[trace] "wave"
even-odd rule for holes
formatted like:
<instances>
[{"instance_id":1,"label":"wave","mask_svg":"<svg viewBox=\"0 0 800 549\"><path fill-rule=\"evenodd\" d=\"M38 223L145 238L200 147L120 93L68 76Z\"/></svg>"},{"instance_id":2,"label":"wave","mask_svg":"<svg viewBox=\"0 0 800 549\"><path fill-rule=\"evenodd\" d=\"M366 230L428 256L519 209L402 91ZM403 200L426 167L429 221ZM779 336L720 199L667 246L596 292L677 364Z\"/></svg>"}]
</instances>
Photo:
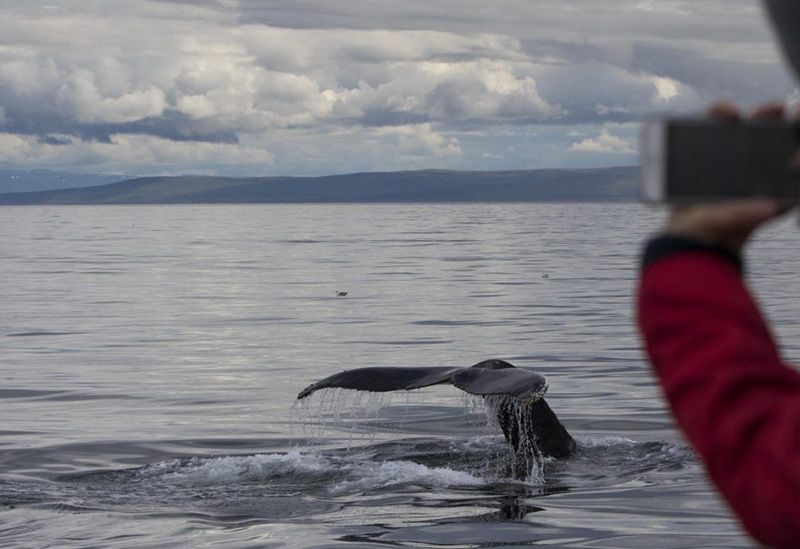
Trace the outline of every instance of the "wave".
<instances>
[{"instance_id":1,"label":"wave","mask_svg":"<svg viewBox=\"0 0 800 549\"><path fill-rule=\"evenodd\" d=\"M319 481L330 494L339 494L368 491L399 485L410 485L430 487L474 486L483 485L486 481L469 473L446 467L431 467L411 461L403 460L380 462L335 458L313 453L305 453L296 450L283 454L261 454L250 456L232 456L205 458L198 457L153 464L134 471L133 476L140 481L151 480L178 485L226 485L244 483L275 483L281 480L307 484Z\"/></svg>"}]
</instances>

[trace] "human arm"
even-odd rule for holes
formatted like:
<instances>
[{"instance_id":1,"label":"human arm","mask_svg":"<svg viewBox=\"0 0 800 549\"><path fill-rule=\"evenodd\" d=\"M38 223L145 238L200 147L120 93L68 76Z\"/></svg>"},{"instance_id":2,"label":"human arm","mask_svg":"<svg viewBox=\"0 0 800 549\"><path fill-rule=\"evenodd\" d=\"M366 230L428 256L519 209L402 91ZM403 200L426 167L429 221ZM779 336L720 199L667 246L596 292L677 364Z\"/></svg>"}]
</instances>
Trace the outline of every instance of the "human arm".
<instances>
[{"instance_id":1,"label":"human arm","mask_svg":"<svg viewBox=\"0 0 800 549\"><path fill-rule=\"evenodd\" d=\"M672 236L650 245L649 262L643 271L639 294L639 322L650 358L678 423L703 460L712 479L752 535L763 543L780 547L800 547L800 374L783 363L765 322L743 281L741 273L731 254Z\"/></svg>"},{"instance_id":2,"label":"human arm","mask_svg":"<svg viewBox=\"0 0 800 549\"><path fill-rule=\"evenodd\" d=\"M745 284L739 259L742 248L754 230L780 214L779 205L765 198L723 203L692 205L675 210L669 218L664 236L648 245L639 291L639 324L652 363L679 424L705 464L712 479L752 535L762 543L780 547L800 547L800 374L783 362L766 323ZM731 105L719 104L712 108L711 115L736 121L739 113ZM762 118L783 117L783 108L771 105L755 113Z\"/></svg>"}]
</instances>

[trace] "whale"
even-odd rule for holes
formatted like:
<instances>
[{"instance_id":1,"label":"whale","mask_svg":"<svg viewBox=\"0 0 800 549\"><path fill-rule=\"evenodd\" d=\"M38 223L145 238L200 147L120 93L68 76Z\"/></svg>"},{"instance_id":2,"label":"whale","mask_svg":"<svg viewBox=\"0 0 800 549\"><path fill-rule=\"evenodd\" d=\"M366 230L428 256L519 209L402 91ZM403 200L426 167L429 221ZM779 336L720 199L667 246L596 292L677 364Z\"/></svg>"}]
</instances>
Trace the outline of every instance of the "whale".
<instances>
[{"instance_id":1,"label":"whale","mask_svg":"<svg viewBox=\"0 0 800 549\"><path fill-rule=\"evenodd\" d=\"M407 391L442 384L449 384L467 393L482 397L495 415L505 438L519 459L534 459L539 455L556 458L566 458L572 455L576 448L576 443L544 398L549 386L547 379L542 375L525 368L519 368L506 361L498 359L488 359L469 367L369 367L347 370L334 374L309 385L298 394L297 399L302 400L322 389L337 388L374 392Z\"/></svg>"}]
</instances>

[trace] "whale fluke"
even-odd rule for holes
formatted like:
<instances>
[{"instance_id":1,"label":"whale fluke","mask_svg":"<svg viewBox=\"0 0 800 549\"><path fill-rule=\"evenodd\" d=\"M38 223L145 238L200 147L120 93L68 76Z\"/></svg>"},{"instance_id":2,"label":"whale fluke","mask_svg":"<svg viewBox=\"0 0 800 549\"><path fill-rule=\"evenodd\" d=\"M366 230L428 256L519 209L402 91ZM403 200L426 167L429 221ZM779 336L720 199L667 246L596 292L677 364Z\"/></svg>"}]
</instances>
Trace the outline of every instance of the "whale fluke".
<instances>
[{"instance_id":1,"label":"whale fluke","mask_svg":"<svg viewBox=\"0 0 800 549\"><path fill-rule=\"evenodd\" d=\"M500 395L517 399L521 401L536 400L544 396L548 388L548 384L544 376L531 371L517 368L505 369L488 369L472 367L461 369L450 378L450 382L456 387L468 393L479 396Z\"/></svg>"},{"instance_id":2,"label":"whale fluke","mask_svg":"<svg viewBox=\"0 0 800 549\"><path fill-rule=\"evenodd\" d=\"M549 387L545 377L530 370L518 368L503 360L489 359L468 368L428 367L370 367L348 370L332 375L308 386L298 394L298 399L304 399L319 390L327 388L340 388L376 392L417 389L439 384L448 383L468 393L486 398L494 410L505 437L517 453L529 454L538 451L547 456L564 457L571 455L575 448L574 440L560 422L543 397Z\"/></svg>"},{"instance_id":3,"label":"whale fluke","mask_svg":"<svg viewBox=\"0 0 800 549\"><path fill-rule=\"evenodd\" d=\"M418 367L399 368L387 367L366 367L341 372L328 377L308 386L298 394L298 399L306 398L318 390L326 388L341 388L374 392L384 392L400 390L412 390L448 382L452 376L463 368L432 367L428 368Z\"/></svg>"}]
</instances>

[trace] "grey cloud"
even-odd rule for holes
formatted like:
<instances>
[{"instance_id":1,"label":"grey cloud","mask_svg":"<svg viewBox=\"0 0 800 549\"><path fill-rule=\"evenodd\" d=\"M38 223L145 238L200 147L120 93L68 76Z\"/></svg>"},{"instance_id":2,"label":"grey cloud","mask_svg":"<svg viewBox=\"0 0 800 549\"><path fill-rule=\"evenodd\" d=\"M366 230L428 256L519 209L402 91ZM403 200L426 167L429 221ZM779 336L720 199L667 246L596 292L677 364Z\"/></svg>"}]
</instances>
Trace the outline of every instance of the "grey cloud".
<instances>
[{"instance_id":1,"label":"grey cloud","mask_svg":"<svg viewBox=\"0 0 800 549\"><path fill-rule=\"evenodd\" d=\"M671 42L688 41L707 52L724 42L736 42L742 49L771 40L759 4L750 0L705 0L701 2L681 0L567 0L560 2L545 0L496 0L489 2L474 0L383 0L377 3L351 0L297 0L289 2L253 0L222 1L206 0L155 0L164 4L197 5L226 14L236 13L240 24L265 25L295 29L420 30L439 31L473 35L483 33L512 36L525 40L553 40L605 47L611 44L629 44L634 41L653 39Z\"/></svg>"},{"instance_id":2,"label":"grey cloud","mask_svg":"<svg viewBox=\"0 0 800 549\"><path fill-rule=\"evenodd\" d=\"M543 63L550 64L579 63L577 64L598 63L617 65L623 65L630 59L630 45L607 44L585 41L578 42L574 41L553 39L521 38L520 43L523 51L532 58L542 60Z\"/></svg>"},{"instance_id":3,"label":"grey cloud","mask_svg":"<svg viewBox=\"0 0 800 549\"><path fill-rule=\"evenodd\" d=\"M37 138L37 142L41 144L57 146L63 146L70 145L74 142L68 137L52 135L39 135Z\"/></svg>"},{"instance_id":4,"label":"grey cloud","mask_svg":"<svg viewBox=\"0 0 800 549\"><path fill-rule=\"evenodd\" d=\"M177 111L167 110L160 117L148 117L125 123L80 123L73 119L50 115L46 112L41 113L30 109L12 110L6 116L3 131L17 134L38 136L38 142L54 145L66 145L68 138L53 138L52 133L70 136L86 141L94 141L104 143L113 143L113 136L119 134L150 135L174 141L193 141L215 143L238 143L238 134L232 130L222 130L211 127L203 127L203 124ZM0 92L0 101L4 100ZM54 139L62 141L55 143Z\"/></svg>"},{"instance_id":5,"label":"grey cloud","mask_svg":"<svg viewBox=\"0 0 800 549\"><path fill-rule=\"evenodd\" d=\"M97 124L78 130L78 135L83 139L95 140L109 143L114 135L119 134L149 135L175 141L196 141L201 142L234 144L239 142L237 134L234 130L217 129L212 125L204 126L202 121L197 121L179 112L172 110L166 110L161 116L146 118L128 123L114 124Z\"/></svg>"},{"instance_id":6,"label":"grey cloud","mask_svg":"<svg viewBox=\"0 0 800 549\"><path fill-rule=\"evenodd\" d=\"M431 117L425 113L404 112L387 109L373 108L375 109L366 109L361 117L348 120L350 123L369 127L398 126L420 124L431 122ZM348 122L345 120L338 120L340 124Z\"/></svg>"},{"instance_id":7,"label":"grey cloud","mask_svg":"<svg viewBox=\"0 0 800 549\"><path fill-rule=\"evenodd\" d=\"M758 7L750 0L707 0L702 3L672 0L652 2L631 0L574 0L559 2L544 0L495 0L491 3L459 0L389 0L365 3L356 1L300 0L292 2L264 2L260 0L240 0L238 5L241 21L297 28L391 29L399 30L416 29L440 30L460 32L495 32L520 36L533 36L544 27L563 34L612 34L621 28L628 35L652 32L654 26L676 34L689 33L695 38L699 27L716 34L743 29L746 35L754 35L749 18L759 16ZM630 24L639 22L638 28Z\"/></svg>"},{"instance_id":8,"label":"grey cloud","mask_svg":"<svg viewBox=\"0 0 800 549\"><path fill-rule=\"evenodd\" d=\"M776 63L770 63L747 61L736 62L709 58L690 50L645 43L633 44L633 53L630 66L633 71L645 71L662 76L666 76L690 85L701 94L704 100L711 100L721 98L732 98L747 103L752 103L770 98L781 99L785 97L791 92L795 85L784 68Z\"/></svg>"},{"instance_id":9,"label":"grey cloud","mask_svg":"<svg viewBox=\"0 0 800 549\"><path fill-rule=\"evenodd\" d=\"M564 116L557 119L560 124L568 123L579 124L587 123L626 122L638 120L646 112L657 107L654 99L656 91L653 81L648 76L629 72L622 68L611 65L595 63L575 63L558 65L546 68L541 78L539 87L545 98L559 98L567 111Z\"/></svg>"}]
</instances>

